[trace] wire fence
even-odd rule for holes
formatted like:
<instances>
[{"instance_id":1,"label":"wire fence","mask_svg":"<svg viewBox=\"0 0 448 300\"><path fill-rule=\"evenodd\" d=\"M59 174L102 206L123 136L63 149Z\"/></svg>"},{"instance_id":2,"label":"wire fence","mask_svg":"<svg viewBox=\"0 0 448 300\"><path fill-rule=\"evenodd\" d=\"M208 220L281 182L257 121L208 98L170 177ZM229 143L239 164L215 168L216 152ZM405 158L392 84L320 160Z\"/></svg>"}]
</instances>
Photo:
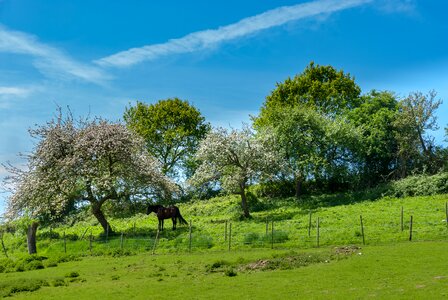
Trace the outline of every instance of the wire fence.
<instances>
[{"instance_id":1,"label":"wire fence","mask_svg":"<svg viewBox=\"0 0 448 300\"><path fill-rule=\"evenodd\" d=\"M276 220L268 218L254 222L233 222L229 220L215 220L207 223L190 221L189 225L180 227L176 230L166 229L160 232L152 228L136 228L135 223L126 225L112 234L93 234L98 232L98 227L86 227L76 234L72 233L66 234L50 230L42 232L38 237L38 251L42 250L44 255L49 254L99 255L106 254L118 255L135 252L145 251L155 254L175 252L192 252L216 250L223 251L257 248L286 249L300 249L318 247L353 245L374 245L408 241L425 241L448 240L448 204L444 210L440 210L437 214L414 213L405 215L401 207L401 213L389 218L389 220L379 220L373 216L365 217L361 215L347 217L339 216L333 217L327 216L321 216L317 213L310 213L298 219L282 220ZM8 256L8 252L15 247L7 244L2 235L0 243L2 248L1 256ZM20 251L26 254L26 239L23 246Z\"/></svg>"}]
</instances>

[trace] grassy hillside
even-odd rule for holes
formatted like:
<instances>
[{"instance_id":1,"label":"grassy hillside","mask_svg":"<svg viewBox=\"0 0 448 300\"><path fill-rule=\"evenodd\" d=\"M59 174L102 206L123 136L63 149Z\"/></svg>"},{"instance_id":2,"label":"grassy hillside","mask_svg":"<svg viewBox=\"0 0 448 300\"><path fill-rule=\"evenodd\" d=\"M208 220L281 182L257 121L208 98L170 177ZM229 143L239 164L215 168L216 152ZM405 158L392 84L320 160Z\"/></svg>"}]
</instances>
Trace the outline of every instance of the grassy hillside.
<instances>
[{"instance_id":1,"label":"grassy hillside","mask_svg":"<svg viewBox=\"0 0 448 300\"><path fill-rule=\"evenodd\" d=\"M448 233L446 221L446 205L448 195L398 198L385 198L375 201L355 202L349 199L350 204L309 209L310 206L297 203L295 199L283 199L264 201L252 201L252 219L240 221L239 197L233 196L220 197L205 201L198 201L179 205L182 215L192 224L191 241L191 251L227 250L232 249L266 248L297 249L317 247L317 218L319 218L319 246L363 244L360 216L362 215L366 245L373 245L408 241L410 234L410 217L413 216L413 226L412 237L413 241L446 240ZM62 226L55 228L41 228L38 233L38 251L40 255L53 256L64 254L89 255L100 255L106 253L119 255L123 252L130 253L151 252L155 249L156 253L181 252L190 251L190 234L188 226L179 227L176 231L171 231L171 220L165 220L165 231L160 234L156 247L154 247L157 225L156 215L137 214L130 218L120 219L109 218L113 228L119 235L107 238L101 235L102 229L91 216L71 226ZM10 256L19 257L27 252L25 236L20 231L15 234L5 233L4 242ZM324 203L342 202L329 198L334 196L322 197L312 200ZM401 213L403 207L403 231L401 221ZM90 236L94 240L90 244ZM64 233L66 237L64 246Z\"/></svg>"}]
</instances>

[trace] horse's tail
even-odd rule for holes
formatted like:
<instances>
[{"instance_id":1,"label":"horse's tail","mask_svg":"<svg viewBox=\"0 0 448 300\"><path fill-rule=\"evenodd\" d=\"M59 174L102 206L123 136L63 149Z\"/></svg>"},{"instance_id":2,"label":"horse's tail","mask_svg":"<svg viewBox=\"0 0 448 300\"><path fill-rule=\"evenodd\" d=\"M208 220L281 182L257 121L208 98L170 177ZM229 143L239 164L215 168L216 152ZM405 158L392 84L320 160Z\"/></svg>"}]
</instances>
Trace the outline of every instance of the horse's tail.
<instances>
[{"instance_id":1,"label":"horse's tail","mask_svg":"<svg viewBox=\"0 0 448 300\"><path fill-rule=\"evenodd\" d=\"M176 215L178 216L176 216L178 219L180 223L181 224L188 225L188 222L181 216L180 211L178 207L174 207L176 208Z\"/></svg>"}]
</instances>

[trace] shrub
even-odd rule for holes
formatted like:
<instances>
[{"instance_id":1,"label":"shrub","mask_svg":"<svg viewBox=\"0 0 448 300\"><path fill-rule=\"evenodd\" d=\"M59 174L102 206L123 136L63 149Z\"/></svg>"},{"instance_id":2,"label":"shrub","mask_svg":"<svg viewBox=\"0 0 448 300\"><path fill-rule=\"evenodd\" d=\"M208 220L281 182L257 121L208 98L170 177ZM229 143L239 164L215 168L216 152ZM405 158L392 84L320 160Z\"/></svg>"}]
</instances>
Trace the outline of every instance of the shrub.
<instances>
[{"instance_id":1,"label":"shrub","mask_svg":"<svg viewBox=\"0 0 448 300\"><path fill-rule=\"evenodd\" d=\"M44 269L44 265L43 265L42 261L35 260L26 264L24 267L26 271L41 269Z\"/></svg>"},{"instance_id":2,"label":"shrub","mask_svg":"<svg viewBox=\"0 0 448 300\"><path fill-rule=\"evenodd\" d=\"M70 278L74 278L79 277L79 273L75 271L74 271L67 273L65 276L65 277Z\"/></svg>"},{"instance_id":3,"label":"shrub","mask_svg":"<svg viewBox=\"0 0 448 300\"><path fill-rule=\"evenodd\" d=\"M5 259L0 259L0 273L2 273L11 272L15 265L14 261L8 258L3 258Z\"/></svg>"},{"instance_id":4,"label":"shrub","mask_svg":"<svg viewBox=\"0 0 448 300\"><path fill-rule=\"evenodd\" d=\"M192 238L192 244L199 248L205 248L209 249L209 248L213 247L213 238L207 235L193 235Z\"/></svg>"},{"instance_id":5,"label":"shrub","mask_svg":"<svg viewBox=\"0 0 448 300\"><path fill-rule=\"evenodd\" d=\"M65 281L65 279L61 277L57 277L59 278L54 278L51 283L52 286L55 287L61 286L65 286L68 284Z\"/></svg>"},{"instance_id":6,"label":"shrub","mask_svg":"<svg viewBox=\"0 0 448 300\"><path fill-rule=\"evenodd\" d=\"M6 297L10 296L15 293L26 291L32 292L37 290L42 286L48 286L48 283L44 280L37 279L21 278L23 279L18 279L2 282L0 282L0 297Z\"/></svg>"},{"instance_id":7,"label":"shrub","mask_svg":"<svg viewBox=\"0 0 448 300\"><path fill-rule=\"evenodd\" d=\"M274 231L273 237L274 243L282 243L290 239L288 235L287 232L281 231ZM263 240L268 243L271 243L272 239L272 235L270 234L263 236Z\"/></svg>"},{"instance_id":8,"label":"shrub","mask_svg":"<svg viewBox=\"0 0 448 300\"><path fill-rule=\"evenodd\" d=\"M397 197L420 196L429 196L431 195L448 193L448 173L440 173L432 176L424 175L410 176L401 180L392 182L386 194L388 196Z\"/></svg>"},{"instance_id":9,"label":"shrub","mask_svg":"<svg viewBox=\"0 0 448 300\"><path fill-rule=\"evenodd\" d=\"M232 268L228 268L226 269L224 274L229 277L232 277L237 276L237 275L236 271Z\"/></svg>"},{"instance_id":10,"label":"shrub","mask_svg":"<svg viewBox=\"0 0 448 300\"><path fill-rule=\"evenodd\" d=\"M260 237L259 234L253 232L249 232L251 233L246 234L244 238L244 244L255 244L260 241Z\"/></svg>"}]
</instances>

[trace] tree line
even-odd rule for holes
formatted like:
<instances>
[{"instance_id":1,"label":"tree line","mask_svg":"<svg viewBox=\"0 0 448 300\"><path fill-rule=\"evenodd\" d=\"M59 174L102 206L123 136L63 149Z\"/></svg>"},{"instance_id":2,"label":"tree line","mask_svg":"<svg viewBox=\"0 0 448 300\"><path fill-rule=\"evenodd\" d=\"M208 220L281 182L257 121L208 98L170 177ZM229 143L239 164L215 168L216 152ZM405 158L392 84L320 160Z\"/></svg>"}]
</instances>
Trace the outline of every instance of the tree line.
<instances>
[{"instance_id":1,"label":"tree line","mask_svg":"<svg viewBox=\"0 0 448 300\"><path fill-rule=\"evenodd\" d=\"M53 222L80 206L88 206L105 231L111 228L103 211L104 203L121 204L131 202L145 203L150 202L168 203L200 197L207 198L219 190L241 195L242 216L250 217L247 195L247 188L255 184L262 186L267 196L294 196L299 198L309 193L329 193L363 189L413 174L433 174L446 170L447 149L437 144L430 133L438 128L435 113L442 102L433 90L426 93L412 92L406 97L401 97L390 91L373 90L363 94L352 76L331 66L322 66L311 62L302 73L276 84L275 88L266 98L257 116L252 116L252 124L247 124L240 129L213 128L196 107L187 101L176 98L165 99L151 104L139 102L126 108L123 114L123 122L113 122L97 117L90 119L75 119L68 110L65 114L59 107L56 116L46 123L29 130L30 136L36 140L35 146L26 157L28 168L24 170L6 163L10 175L4 180L4 187L10 191L6 216L10 219L26 216L34 220L30 235L34 235L39 223Z\"/></svg>"}]
</instances>

